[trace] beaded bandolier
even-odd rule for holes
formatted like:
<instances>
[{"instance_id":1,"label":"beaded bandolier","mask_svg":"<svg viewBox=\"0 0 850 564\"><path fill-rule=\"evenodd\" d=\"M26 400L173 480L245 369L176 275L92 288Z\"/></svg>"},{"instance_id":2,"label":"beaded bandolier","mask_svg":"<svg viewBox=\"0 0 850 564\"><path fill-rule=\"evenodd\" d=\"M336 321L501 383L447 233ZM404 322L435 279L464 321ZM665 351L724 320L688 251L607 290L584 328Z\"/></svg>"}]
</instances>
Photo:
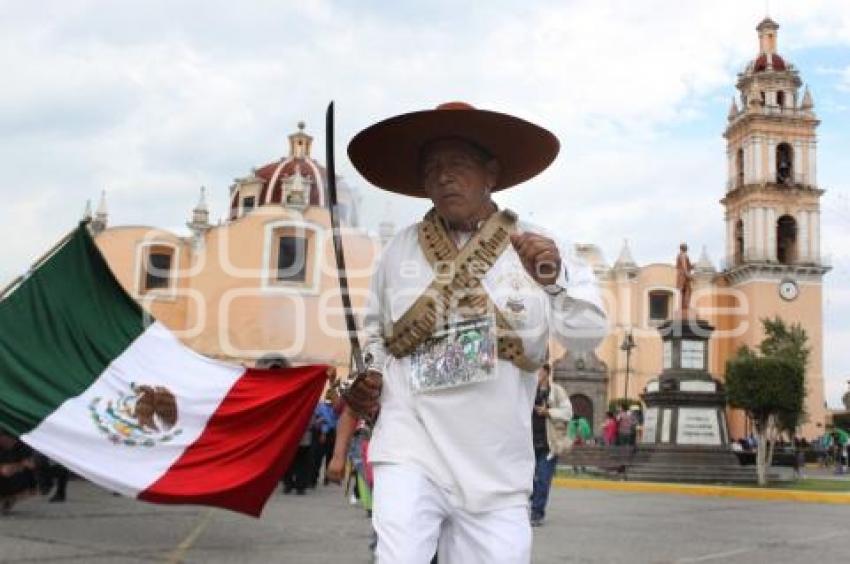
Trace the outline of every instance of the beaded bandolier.
<instances>
[{"instance_id":1,"label":"beaded bandolier","mask_svg":"<svg viewBox=\"0 0 850 564\"><path fill-rule=\"evenodd\" d=\"M459 251L433 208L425 216L418 226L419 244L435 275L435 279L385 335L385 346L397 359L409 355L448 321L452 312L467 318L495 315L498 357L512 363L522 370L535 371L542 365L527 358L521 339L492 301L482 285L482 280L509 243L510 236L516 229L517 215L508 209L492 214L466 244Z\"/></svg>"}]
</instances>

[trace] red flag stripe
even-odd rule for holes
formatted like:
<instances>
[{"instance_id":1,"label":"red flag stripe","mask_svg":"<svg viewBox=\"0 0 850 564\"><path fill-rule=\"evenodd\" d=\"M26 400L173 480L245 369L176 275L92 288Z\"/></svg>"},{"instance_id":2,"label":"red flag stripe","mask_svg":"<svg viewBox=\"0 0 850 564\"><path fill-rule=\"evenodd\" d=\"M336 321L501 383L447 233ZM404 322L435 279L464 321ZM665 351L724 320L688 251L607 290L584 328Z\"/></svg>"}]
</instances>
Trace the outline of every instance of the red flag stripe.
<instances>
[{"instance_id":1,"label":"red flag stripe","mask_svg":"<svg viewBox=\"0 0 850 564\"><path fill-rule=\"evenodd\" d=\"M152 502L197 504L218 506L257 517L294 455L325 385L327 367L322 364L287 369L271 370L248 369L237 381L211 417L197 441L190 445L166 472L137 497Z\"/></svg>"}]
</instances>

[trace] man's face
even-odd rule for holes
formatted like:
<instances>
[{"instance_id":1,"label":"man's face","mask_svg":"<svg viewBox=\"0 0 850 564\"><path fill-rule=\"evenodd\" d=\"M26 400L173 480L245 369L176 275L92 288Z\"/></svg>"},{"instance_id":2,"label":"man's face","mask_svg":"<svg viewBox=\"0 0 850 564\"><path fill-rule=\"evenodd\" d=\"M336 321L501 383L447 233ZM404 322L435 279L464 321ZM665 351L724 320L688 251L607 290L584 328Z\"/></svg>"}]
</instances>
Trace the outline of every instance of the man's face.
<instances>
[{"instance_id":1,"label":"man's face","mask_svg":"<svg viewBox=\"0 0 850 564\"><path fill-rule=\"evenodd\" d=\"M473 219L490 200L490 188L496 184L498 170L498 165L495 160L485 161L484 155L472 145L461 140L451 139L438 141L429 145L423 153L420 168L421 180L426 193L433 203L438 213L450 223L461 223Z\"/></svg>"}]
</instances>

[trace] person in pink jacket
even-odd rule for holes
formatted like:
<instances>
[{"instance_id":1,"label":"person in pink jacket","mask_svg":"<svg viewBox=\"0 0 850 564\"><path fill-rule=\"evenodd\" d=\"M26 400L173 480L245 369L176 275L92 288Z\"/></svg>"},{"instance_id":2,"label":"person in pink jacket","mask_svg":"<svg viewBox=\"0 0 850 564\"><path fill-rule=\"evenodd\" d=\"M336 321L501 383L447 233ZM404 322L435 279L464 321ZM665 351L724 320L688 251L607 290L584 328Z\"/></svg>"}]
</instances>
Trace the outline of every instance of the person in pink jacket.
<instances>
[{"instance_id":1,"label":"person in pink jacket","mask_svg":"<svg viewBox=\"0 0 850 564\"><path fill-rule=\"evenodd\" d=\"M606 419L602 428L604 444L607 446L612 446L616 444L618 431L617 421L612 411L608 411L606 414Z\"/></svg>"}]
</instances>

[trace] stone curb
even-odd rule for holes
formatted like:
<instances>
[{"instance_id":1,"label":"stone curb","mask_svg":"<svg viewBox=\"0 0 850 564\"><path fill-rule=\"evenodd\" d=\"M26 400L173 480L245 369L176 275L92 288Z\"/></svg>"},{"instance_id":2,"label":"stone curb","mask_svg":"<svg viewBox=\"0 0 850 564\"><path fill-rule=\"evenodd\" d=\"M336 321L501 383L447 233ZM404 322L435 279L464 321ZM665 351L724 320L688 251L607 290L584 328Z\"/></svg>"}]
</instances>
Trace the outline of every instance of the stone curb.
<instances>
[{"instance_id":1,"label":"stone curb","mask_svg":"<svg viewBox=\"0 0 850 564\"><path fill-rule=\"evenodd\" d=\"M555 478L552 483L560 488L631 492L640 493L669 494L687 495L705 497L722 497L766 501L783 501L813 503L840 504L850 504L850 493L822 492L813 492L798 490L770 489L706 485L677 484L669 483L639 482L574 479Z\"/></svg>"}]
</instances>

